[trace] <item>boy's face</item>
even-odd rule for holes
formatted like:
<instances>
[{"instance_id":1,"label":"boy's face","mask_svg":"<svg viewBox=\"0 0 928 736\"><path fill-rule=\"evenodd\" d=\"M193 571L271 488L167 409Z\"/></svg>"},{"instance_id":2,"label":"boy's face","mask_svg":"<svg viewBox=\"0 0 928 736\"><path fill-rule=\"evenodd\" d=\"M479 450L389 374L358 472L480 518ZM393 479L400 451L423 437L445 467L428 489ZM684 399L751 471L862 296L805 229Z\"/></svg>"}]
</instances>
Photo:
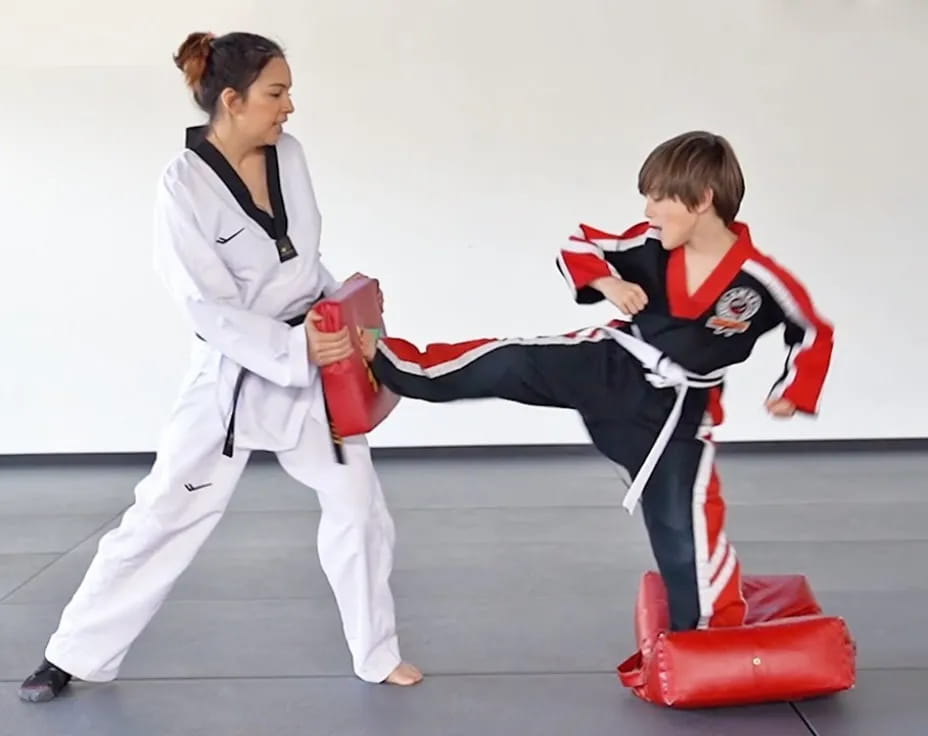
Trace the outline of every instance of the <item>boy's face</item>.
<instances>
[{"instance_id":1,"label":"boy's face","mask_svg":"<svg viewBox=\"0 0 928 736\"><path fill-rule=\"evenodd\" d=\"M649 194L646 198L645 214L651 225L660 229L662 245L668 251L683 245L690 240L695 229L699 218L699 210L691 210L677 198L662 197L657 199Z\"/></svg>"}]
</instances>

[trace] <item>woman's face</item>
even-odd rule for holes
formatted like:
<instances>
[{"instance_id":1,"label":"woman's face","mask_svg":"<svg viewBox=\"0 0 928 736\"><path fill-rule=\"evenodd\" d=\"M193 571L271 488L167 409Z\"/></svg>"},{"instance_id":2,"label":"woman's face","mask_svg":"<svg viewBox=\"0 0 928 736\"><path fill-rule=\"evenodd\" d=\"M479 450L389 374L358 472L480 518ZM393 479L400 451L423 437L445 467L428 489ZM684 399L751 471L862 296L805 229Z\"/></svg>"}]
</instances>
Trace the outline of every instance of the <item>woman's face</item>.
<instances>
[{"instance_id":1,"label":"woman's face","mask_svg":"<svg viewBox=\"0 0 928 736\"><path fill-rule=\"evenodd\" d=\"M290 95L290 89L292 85L289 65L284 58L273 58L265 67L249 88L244 98L237 95L231 89L223 93L223 98L237 133L258 145L275 145L283 131L283 127L294 108Z\"/></svg>"}]
</instances>

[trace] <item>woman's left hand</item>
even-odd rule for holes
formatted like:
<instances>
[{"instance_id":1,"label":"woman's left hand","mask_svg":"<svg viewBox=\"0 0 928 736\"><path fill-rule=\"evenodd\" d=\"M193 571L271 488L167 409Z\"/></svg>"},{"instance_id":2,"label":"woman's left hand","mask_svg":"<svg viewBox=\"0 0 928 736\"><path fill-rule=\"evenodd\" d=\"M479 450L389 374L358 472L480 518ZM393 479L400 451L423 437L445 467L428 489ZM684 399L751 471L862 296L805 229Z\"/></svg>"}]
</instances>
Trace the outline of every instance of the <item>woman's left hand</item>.
<instances>
[{"instance_id":1,"label":"woman's left hand","mask_svg":"<svg viewBox=\"0 0 928 736\"><path fill-rule=\"evenodd\" d=\"M381 290L378 281L377 285L378 301L379 308L382 314L384 308L384 301L383 294ZM360 272L356 272L346 279L346 283L360 278L371 278Z\"/></svg>"}]
</instances>

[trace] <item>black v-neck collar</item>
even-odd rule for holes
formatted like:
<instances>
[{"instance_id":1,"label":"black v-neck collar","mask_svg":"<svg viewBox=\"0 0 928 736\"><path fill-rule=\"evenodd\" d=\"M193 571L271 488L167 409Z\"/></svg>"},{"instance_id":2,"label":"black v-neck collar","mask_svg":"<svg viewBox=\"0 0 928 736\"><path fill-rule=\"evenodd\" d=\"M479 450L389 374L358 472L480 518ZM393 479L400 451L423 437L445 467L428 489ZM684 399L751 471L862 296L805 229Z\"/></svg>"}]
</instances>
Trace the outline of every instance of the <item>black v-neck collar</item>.
<instances>
[{"instance_id":1,"label":"black v-neck collar","mask_svg":"<svg viewBox=\"0 0 928 736\"><path fill-rule=\"evenodd\" d=\"M223 155L206 137L206 125L187 128L185 145L200 157L217 175L229 190L243 210L266 232L271 239L279 243L287 238L288 220L281 187L279 165L276 146L264 146L267 183L270 202L274 215L272 216L257 206L242 179Z\"/></svg>"}]
</instances>

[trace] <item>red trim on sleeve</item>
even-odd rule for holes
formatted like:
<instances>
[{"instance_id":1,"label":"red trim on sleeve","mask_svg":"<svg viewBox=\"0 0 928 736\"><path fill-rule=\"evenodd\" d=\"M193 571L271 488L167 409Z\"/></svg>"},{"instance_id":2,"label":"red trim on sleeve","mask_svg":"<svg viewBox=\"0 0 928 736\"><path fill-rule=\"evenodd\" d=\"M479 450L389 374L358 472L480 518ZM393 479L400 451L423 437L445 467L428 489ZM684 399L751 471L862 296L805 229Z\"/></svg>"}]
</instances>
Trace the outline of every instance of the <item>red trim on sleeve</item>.
<instances>
[{"instance_id":1,"label":"red trim on sleeve","mask_svg":"<svg viewBox=\"0 0 928 736\"><path fill-rule=\"evenodd\" d=\"M646 221L634 225L617 235L580 223L578 232L568 239L568 246L560 251L560 261L565 272L564 277L569 280L575 291L580 290L599 278L619 275L606 259L604 251L621 251L643 245L651 225Z\"/></svg>"},{"instance_id":2,"label":"red trim on sleeve","mask_svg":"<svg viewBox=\"0 0 928 736\"><path fill-rule=\"evenodd\" d=\"M611 240L616 241L638 239L649 230L651 226L649 222L644 221L633 225L618 235L606 232L585 224L581 224L580 228L586 241L603 240Z\"/></svg>"},{"instance_id":3,"label":"red trim on sleeve","mask_svg":"<svg viewBox=\"0 0 928 736\"><path fill-rule=\"evenodd\" d=\"M834 341L834 328L816 310L811 299L803 285L787 270L767 256L759 255L754 259L774 275L785 290L785 294L774 294L784 312L788 330L792 329L790 323L803 332L801 339L791 344L783 379L774 386L771 396L785 398L795 404L800 411L811 414L817 413L818 404L826 376L830 367Z\"/></svg>"},{"instance_id":4,"label":"red trim on sleeve","mask_svg":"<svg viewBox=\"0 0 928 736\"><path fill-rule=\"evenodd\" d=\"M587 286L599 278L616 275L608 263L601 257L593 253L585 252L578 253L565 250L561 254L561 259L568 273L567 274L575 289L579 290Z\"/></svg>"}]
</instances>

